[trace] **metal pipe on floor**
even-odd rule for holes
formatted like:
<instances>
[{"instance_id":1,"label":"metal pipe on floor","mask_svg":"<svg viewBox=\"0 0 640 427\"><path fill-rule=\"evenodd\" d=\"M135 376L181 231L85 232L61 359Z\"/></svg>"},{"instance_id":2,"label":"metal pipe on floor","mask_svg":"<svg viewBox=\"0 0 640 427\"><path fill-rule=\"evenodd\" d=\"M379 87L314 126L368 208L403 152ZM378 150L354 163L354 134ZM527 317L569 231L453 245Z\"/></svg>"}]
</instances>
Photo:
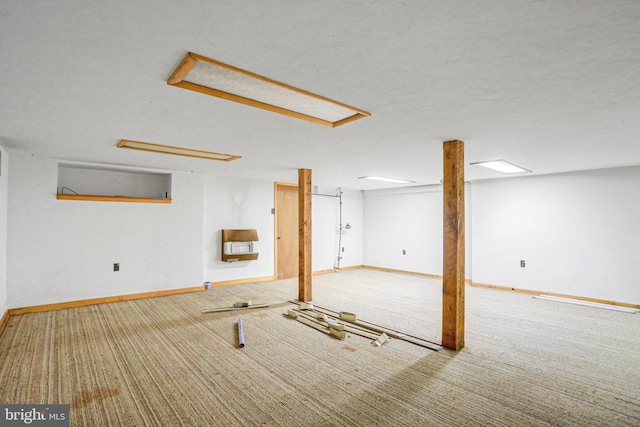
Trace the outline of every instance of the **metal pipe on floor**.
<instances>
[{"instance_id":1,"label":"metal pipe on floor","mask_svg":"<svg viewBox=\"0 0 640 427\"><path fill-rule=\"evenodd\" d=\"M245 344L244 333L243 328L243 324L242 319L238 319L238 336L239 346L240 348L244 348Z\"/></svg>"}]
</instances>

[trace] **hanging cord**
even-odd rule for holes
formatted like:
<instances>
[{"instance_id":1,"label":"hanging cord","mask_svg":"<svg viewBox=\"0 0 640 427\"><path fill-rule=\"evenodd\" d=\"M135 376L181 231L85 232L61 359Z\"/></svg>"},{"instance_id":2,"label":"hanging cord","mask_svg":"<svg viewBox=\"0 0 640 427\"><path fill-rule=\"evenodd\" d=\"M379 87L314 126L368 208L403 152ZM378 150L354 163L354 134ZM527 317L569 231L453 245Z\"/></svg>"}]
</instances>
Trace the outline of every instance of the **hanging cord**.
<instances>
[{"instance_id":1,"label":"hanging cord","mask_svg":"<svg viewBox=\"0 0 640 427\"><path fill-rule=\"evenodd\" d=\"M342 204L343 206L342 197L342 189L338 187L339 207L339 235L338 246L337 261L336 268L340 270L340 262L342 258L341 254L342 242L343 227L342 222Z\"/></svg>"},{"instance_id":2,"label":"hanging cord","mask_svg":"<svg viewBox=\"0 0 640 427\"><path fill-rule=\"evenodd\" d=\"M342 225L342 190L339 186L338 190L338 194L332 195L333 194L312 193L312 195L330 197L334 197L339 199L339 234L338 247L338 251L336 259L336 263L334 264L334 268L339 269L340 267L340 262L342 258L341 254L343 226Z\"/></svg>"},{"instance_id":3,"label":"hanging cord","mask_svg":"<svg viewBox=\"0 0 640 427\"><path fill-rule=\"evenodd\" d=\"M74 191L67 187L61 187L61 194L64 194L64 190L66 189L71 192L75 194L79 194L78 193Z\"/></svg>"}]
</instances>

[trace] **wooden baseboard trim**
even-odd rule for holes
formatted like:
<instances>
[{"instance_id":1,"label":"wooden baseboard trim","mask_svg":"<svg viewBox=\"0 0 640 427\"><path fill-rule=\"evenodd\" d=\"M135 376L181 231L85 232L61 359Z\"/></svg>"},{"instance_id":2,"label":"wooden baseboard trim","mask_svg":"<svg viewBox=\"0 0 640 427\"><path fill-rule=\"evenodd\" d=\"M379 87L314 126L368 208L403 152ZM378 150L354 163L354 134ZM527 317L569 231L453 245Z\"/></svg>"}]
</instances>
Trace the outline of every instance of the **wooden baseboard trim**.
<instances>
[{"instance_id":1,"label":"wooden baseboard trim","mask_svg":"<svg viewBox=\"0 0 640 427\"><path fill-rule=\"evenodd\" d=\"M205 291L204 285L195 287L183 288L124 295L72 301L66 302L16 308L8 310L8 316L30 313L50 311L101 304L164 296ZM274 280L273 276L262 277L216 282L211 283L211 287L249 283Z\"/></svg>"},{"instance_id":2,"label":"wooden baseboard trim","mask_svg":"<svg viewBox=\"0 0 640 427\"><path fill-rule=\"evenodd\" d=\"M441 280L443 276L437 275L425 273L416 272L404 270L394 269L374 266L364 265L364 268L393 273L405 274L424 277Z\"/></svg>"},{"instance_id":3,"label":"wooden baseboard trim","mask_svg":"<svg viewBox=\"0 0 640 427\"><path fill-rule=\"evenodd\" d=\"M341 267L337 269L335 269L336 272L345 271L356 270L365 268L365 266L363 265L354 265L356 266Z\"/></svg>"},{"instance_id":4,"label":"wooden baseboard trim","mask_svg":"<svg viewBox=\"0 0 640 427\"><path fill-rule=\"evenodd\" d=\"M430 278L438 280L442 280L444 278L440 275L437 275L425 273L409 271L405 270L393 269L388 268L365 265L361 267L363 268L372 269L381 271L419 276L424 277ZM471 284L472 280L468 278L464 280L466 284Z\"/></svg>"},{"instance_id":5,"label":"wooden baseboard trim","mask_svg":"<svg viewBox=\"0 0 640 427\"><path fill-rule=\"evenodd\" d=\"M7 309L0 320L0 337L1 337L5 329L8 324L11 315Z\"/></svg>"},{"instance_id":6,"label":"wooden baseboard trim","mask_svg":"<svg viewBox=\"0 0 640 427\"><path fill-rule=\"evenodd\" d=\"M335 272L340 271L334 268L333 268L331 269L321 270L313 271L312 274L313 276L318 275L326 274Z\"/></svg>"},{"instance_id":7,"label":"wooden baseboard trim","mask_svg":"<svg viewBox=\"0 0 640 427\"><path fill-rule=\"evenodd\" d=\"M362 265L358 265L354 266L344 267L330 269L313 271L312 275L318 275L332 273L346 271L360 269L364 268L364 266Z\"/></svg>"},{"instance_id":8,"label":"wooden baseboard trim","mask_svg":"<svg viewBox=\"0 0 640 427\"><path fill-rule=\"evenodd\" d=\"M242 279L237 279L225 281L215 282L211 282L211 287L228 286L232 285L252 283L259 282L266 282L275 280L275 276L265 276L263 277L250 278Z\"/></svg>"},{"instance_id":9,"label":"wooden baseboard trim","mask_svg":"<svg viewBox=\"0 0 640 427\"><path fill-rule=\"evenodd\" d=\"M532 290L515 288L504 286L472 282L472 286L482 288L504 291L519 293L536 296L543 295L547 295L555 297L565 298L594 303L611 305L636 309L640 309L640 305L592 298L579 296Z\"/></svg>"},{"instance_id":10,"label":"wooden baseboard trim","mask_svg":"<svg viewBox=\"0 0 640 427\"><path fill-rule=\"evenodd\" d=\"M204 285L195 287L166 290L124 295L73 301L9 309L0 320L0 335L8 322L9 316L29 313L42 312L94 305L132 300L197 292L205 291ZM275 280L274 276L258 277L215 282L211 282L211 287L225 286L258 282L271 281ZM325 272L330 272L334 270L328 270Z\"/></svg>"},{"instance_id":11,"label":"wooden baseboard trim","mask_svg":"<svg viewBox=\"0 0 640 427\"><path fill-rule=\"evenodd\" d=\"M50 311L101 304L141 299L195 292L204 291L204 286L156 291L141 293L90 299L81 300L66 302L41 305L10 309L8 311L10 315L17 315L29 313Z\"/></svg>"},{"instance_id":12,"label":"wooden baseboard trim","mask_svg":"<svg viewBox=\"0 0 640 427\"><path fill-rule=\"evenodd\" d=\"M73 301L16 308L7 310L0 321L0 335L9 321L10 316L31 313L57 310L94 305L140 299L181 294L204 291L204 285L195 287L174 289L141 293ZM320 270L313 272L314 275L361 269L370 269L389 272L414 275L442 280L442 276L387 268L364 265L358 265L334 269ZM274 276L259 277L215 282L211 282L211 287L225 286L241 284L272 281L276 280ZM626 305L629 307L635 308L639 306ZM470 278L465 281L471 283ZM561 295L546 293L555 296Z\"/></svg>"}]
</instances>

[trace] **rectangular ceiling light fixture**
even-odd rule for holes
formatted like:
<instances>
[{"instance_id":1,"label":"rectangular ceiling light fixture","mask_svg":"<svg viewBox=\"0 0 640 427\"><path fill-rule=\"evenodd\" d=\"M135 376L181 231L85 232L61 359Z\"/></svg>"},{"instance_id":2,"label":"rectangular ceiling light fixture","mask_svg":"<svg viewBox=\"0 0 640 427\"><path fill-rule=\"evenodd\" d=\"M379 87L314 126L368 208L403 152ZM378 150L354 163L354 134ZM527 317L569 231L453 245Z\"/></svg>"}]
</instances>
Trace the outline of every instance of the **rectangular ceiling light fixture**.
<instances>
[{"instance_id":1,"label":"rectangular ceiling light fixture","mask_svg":"<svg viewBox=\"0 0 640 427\"><path fill-rule=\"evenodd\" d=\"M255 107L301 119L331 127L336 127L370 115L370 113L349 106L230 65L193 53L189 52L167 81L171 85Z\"/></svg>"},{"instance_id":2,"label":"rectangular ceiling light fixture","mask_svg":"<svg viewBox=\"0 0 640 427\"><path fill-rule=\"evenodd\" d=\"M228 162L241 158L241 156L198 150L150 143L130 140L121 140L117 145L118 148L125 148L144 151L167 154L191 157Z\"/></svg>"},{"instance_id":3,"label":"rectangular ceiling light fixture","mask_svg":"<svg viewBox=\"0 0 640 427\"><path fill-rule=\"evenodd\" d=\"M504 160L495 160L493 161L489 161L470 163L470 165L475 165L484 167L506 174L521 173L528 172L532 172L532 171L518 166Z\"/></svg>"},{"instance_id":4,"label":"rectangular ceiling light fixture","mask_svg":"<svg viewBox=\"0 0 640 427\"><path fill-rule=\"evenodd\" d=\"M364 179L381 181L393 183L404 184L410 184L418 182L416 181L407 180L403 179L393 178L378 176L365 176L361 177L358 177L358 179Z\"/></svg>"}]
</instances>

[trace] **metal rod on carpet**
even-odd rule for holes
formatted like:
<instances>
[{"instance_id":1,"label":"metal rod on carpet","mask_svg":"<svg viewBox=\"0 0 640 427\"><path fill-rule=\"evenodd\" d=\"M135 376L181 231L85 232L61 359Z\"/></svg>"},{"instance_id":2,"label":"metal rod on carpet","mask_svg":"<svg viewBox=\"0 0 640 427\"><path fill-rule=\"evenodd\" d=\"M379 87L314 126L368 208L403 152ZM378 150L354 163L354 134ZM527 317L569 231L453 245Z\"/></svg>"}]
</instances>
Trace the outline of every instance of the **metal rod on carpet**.
<instances>
[{"instance_id":1,"label":"metal rod on carpet","mask_svg":"<svg viewBox=\"0 0 640 427\"><path fill-rule=\"evenodd\" d=\"M243 325L242 319L238 319L238 326L237 324L238 330L238 338L239 346L240 348L244 348L245 344L244 334Z\"/></svg>"}]
</instances>

